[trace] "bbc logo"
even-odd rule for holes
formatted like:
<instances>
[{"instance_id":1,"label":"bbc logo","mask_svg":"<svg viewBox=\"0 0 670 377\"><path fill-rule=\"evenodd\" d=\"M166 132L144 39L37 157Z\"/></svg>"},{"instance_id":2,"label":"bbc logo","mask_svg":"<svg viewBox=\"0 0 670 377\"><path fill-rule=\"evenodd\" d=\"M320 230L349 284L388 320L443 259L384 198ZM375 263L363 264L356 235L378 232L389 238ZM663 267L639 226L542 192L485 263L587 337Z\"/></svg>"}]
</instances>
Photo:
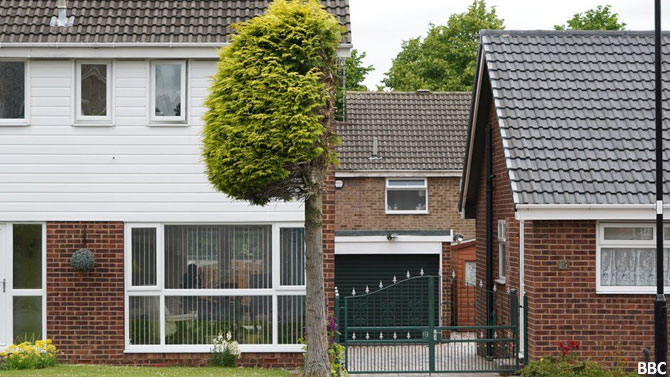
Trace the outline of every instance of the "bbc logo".
<instances>
[{"instance_id":1,"label":"bbc logo","mask_svg":"<svg viewBox=\"0 0 670 377\"><path fill-rule=\"evenodd\" d=\"M638 369L637 373L640 375L666 375L667 371L667 366L665 362L658 363L652 362L638 362Z\"/></svg>"}]
</instances>

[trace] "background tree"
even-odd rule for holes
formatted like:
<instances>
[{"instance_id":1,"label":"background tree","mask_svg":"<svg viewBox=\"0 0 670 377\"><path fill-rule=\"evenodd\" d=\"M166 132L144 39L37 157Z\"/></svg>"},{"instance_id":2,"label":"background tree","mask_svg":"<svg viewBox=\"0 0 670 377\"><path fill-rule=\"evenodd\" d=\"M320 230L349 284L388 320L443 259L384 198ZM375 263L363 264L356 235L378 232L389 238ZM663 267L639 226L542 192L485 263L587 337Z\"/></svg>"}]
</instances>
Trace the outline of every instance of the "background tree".
<instances>
[{"instance_id":1,"label":"background tree","mask_svg":"<svg viewBox=\"0 0 670 377\"><path fill-rule=\"evenodd\" d=\"M394 60L391 68L383 80L384 85L392 90L405 91L414 91L418 89L428 89L436 91L469 91L473 84L479 40L479 32L484 29L504 29L504 21L497 16L495 7L487 8L485 0L475 0L464 13L454 14L449 17L447 25L439 26L431 24L427 35L424 39L414 38L403 42L401 51Z\"/></svg>"},{"instance_id":2,"label":"background tree","mask_svg":"<svg viewBox=\"0 0 670 377\"><path fill-rule=\"evenodd\" d=\"M366 91L369 89L362 84L368 73L374 70L373 65L363 66L363 60L366 56L366 52L360 52L356 49L352 49L350 57L345 60L342 68L344 79L344 86L338 85L336 97L337 119L341 120L343 116L345 95L345 91Z\"/></svg>"},{"instance_id":3,"label":"background tree","mask_svg":"<svg viewBox=\"0 0 670 377\"><path fill-rule=\"evenodd\" d=\"M626 23L620 22L618 13L612 13L610 4L604 6L600 5L583 13L575 13L572 18L568 20L565 25L556 25L553 27L557 30L625 30Z\"/></svg>"},{"instance_id":4,"label":"background tree","mask_svg":"<svg viewBox=\"0 0 670 377\"><path fill-rule=\"evenodd\" d=\"M334 126L334 96L338 46L345 30L334 17L325 11L316 0L275 0L265 14L235 26L237 32L229 45L221 50L218 66L206 103L203 153L208 177L216 188L234 198L261 205L274 201L305 200L306 286L306 339L305 374L309 376L329 376L328 342L326 336L326 310L323 273L322 210L322 193L326 168L336 160L332 147L335 141Z\"/></svg>"}]
</instances>

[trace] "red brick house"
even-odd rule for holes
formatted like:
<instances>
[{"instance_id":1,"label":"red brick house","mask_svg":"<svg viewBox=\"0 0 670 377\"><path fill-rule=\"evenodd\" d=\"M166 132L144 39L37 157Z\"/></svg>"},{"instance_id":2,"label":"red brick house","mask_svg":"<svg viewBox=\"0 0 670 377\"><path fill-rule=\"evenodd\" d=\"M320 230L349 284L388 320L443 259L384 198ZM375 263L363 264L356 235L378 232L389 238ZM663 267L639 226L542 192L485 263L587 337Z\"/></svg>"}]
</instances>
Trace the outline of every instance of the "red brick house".
<instances>
[{"instance_id":1,"label":"red brick house","mask_svg":"<svg viewBox=\"0 0 670 377\"><path fill-rule=\"evenodd\" d=\"M158 365L182 363L198 365L207 363L211 340L219 331L230 331L241 344L242 365L296 366L302 363L305 293L303 232L304 208L300 202L274 203L260 208L216 192L208 182L201 159L202 118L211 75L215 74L219 48L227 44L232 24L244 21L265 11L269 1L115 1L85 0L68 2L0 0L0 349L26 338L51 338L66 362ZM334 202L330 191L324 197L324 258L327 292L333 293ZM92 271L80 272L71 267L72 254L83 248L93 253L96 265ZM349 8L347 0L323 0L323 6L349 28ZM345 55L351 47L351 34L347 32L339 49Z\"/></svg>"},{"instance_id":2,"label":"red brick house","mask_svg":"<svg viewBox=\"0 0 670 377\"><path fill-rule=\"evenodd\" d=\"M450 276L456 270L459 276L464 275L466 267L474 267L474 221L462 219L457 209L461 173L471 95L467 93L432 93L428 91L407 92L348 92L346 102L346 120L338 125L338 135L343 140L338 149L340 165L336 167L335 216L335 282L341 295L350 295L355 288L359 293L393 283L394 277L398 279L421 274ZM449 291L445 281L441 298L444 310L448 309ZM470 241L451 252L450 246L456 235L460 241ZM444 312L440 320L451 323Z\"/></svg>"},{"instance_id":3,"label":"red brick house","mask_svg":"<svg viewBox=\"0 0 670 377\"><path fill-rule=\"evenodd\" d=\"M653 311L655 267L655 229L654 168L653 35L642 32L483 31L481 39L459 206L465 218L475 219L477 244L477 278L489 287L517 289L528 298L528 347L530 360L557 353L557 341L576 340L583 344L578 354L612 362L610 356L620 351L633 362L642 361L645 347L653 354ZM666 249L666 264L670 257Z\"/></svg>"}]
</instances>

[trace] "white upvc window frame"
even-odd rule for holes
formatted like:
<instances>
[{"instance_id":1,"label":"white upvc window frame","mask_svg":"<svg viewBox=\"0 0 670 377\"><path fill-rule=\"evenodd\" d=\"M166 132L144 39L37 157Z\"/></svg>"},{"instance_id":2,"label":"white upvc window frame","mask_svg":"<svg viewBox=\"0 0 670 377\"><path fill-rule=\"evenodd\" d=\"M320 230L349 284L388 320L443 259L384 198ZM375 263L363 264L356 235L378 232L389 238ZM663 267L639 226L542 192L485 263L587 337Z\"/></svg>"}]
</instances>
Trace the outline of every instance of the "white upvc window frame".
<instances>
[{"instance_id":1,"label":"white upvc window frame","mask_svg":"<svg viewBox=\"0 0 670 377\"><path fill-rule=\"evenodd\" d=\"M498 246L498 279L495 281L500 284L505 284L507 275L507 268L509 256L509 252L506 238L507 234L507 224L505 219L499 219L498 222L497 234ZM502 258L503 252L505 257L506 258Z\"/></svg>"},{"instance_id":2,"label":"white upvc window frame","mask_svg":"<svg viewBox=\"0 0 670 377\"><path fill-rule=\"evenodd\" d=\"M165 345L165 298L171 296L272 296L272 344L240 344L240 351L244 353L249 352L264 352L291 353L304 352L302 344L279 344L278 303L278 296L306 296L306 286L280 286L280 279L281 268L280 259L280 228L304 228L304 224L293 222L269 223L231 223L199 222L197 223L125 223L125 231L124 273L125 278L124 297L124 337L125 353L207 353L211 352L212 345ZM262 289L165 289L164 282L164 228L167 225L272 225L272 288ZM131 296L159 296L160 334L160 345L130 345L129 310L129 304ZM156 228L156 239L157 286L151 286L133 287L130 266L132 262L132 241L131 236L133 228Z\"/></svg>"},{"instance_id":3,"label":"white upvc window frame","mask_svg":"<svg viewBox=\"0 0 670 377\"><path fill-rule=\"evenodd\" d=\"M656 294L656 286L603 286L601 283L601 248L648 248L655 251L657 234L654 222L598 222L596 225L596 294ZM651 240L636 240L632 241L622 240L605 240L604 235L606 227L621 227L625 228L636 227L651 227L653 230L653 236ZM670 240L664 240L664 248L670 248ZM666 294L670 293L670 286L665 286L664 290ZM664 223L664 229L670 227L670 223Z\"/></svg>"},{"instance_id":4,"label":"white upvc window frame","mask_svg":"<svg viewBox=\"0 0 670 377\"><path fill-rule=\"evenodd\" d=\"M187 60L151 60L149 66L150 66L149 73L150 77L149 82L149 90L150 94L149 99L149 112L151 123L160 124L171 124L182 125L187 122L188 103L187 102L187 73L186 75L187 64ZM181 116L157 116L155 108L156 94L156 66L162 64L173 64L181 66L180 72L181 74L181 91L180 95L181 107Z\"/></svg>"},{"instance_id":5,"label":"white upvc window frame","mask_svg":"<svg viewBox=\"0 0 670 377\"><path fill-rule=\"evenodd\" d=\"M428 177L416 177L412 178L408 177L397 177L399 178L390 177L385 179L385 201L384 206L386 214L428 214L429 211ZM404 191L425 190L425 199L426 205L425 210L392 210L388 209L388 196L389 190L394 191ZM414 181L416 180L421 180L425 183L423 185L409 186L390 186L390 181Z\"/></svg>"},{"instance_id":6,"label":"white upvc window frame","mask_svg":"<svg viewBox=\"0 0 670 377\"><path fill-rule=\"evenodd\" d=\"M14 222L0 223L0 233L4 228L5 241L6 239L5 249L8 255L8 260L4 262L8 264L6 286L11 292L11 297L9 298L13 307L13 297L41 297L42 311L41 319L42 335L42 340L47 340L47 280L46 267L47 259L46 250L47 241L46 222L35 222L27 221L25 222ZM30 224L41 225L42 229L41 236L41 255L42 259L41 264L42 269L41 273L42 283L41 288L31 289L13 289L13 225L28 225ZM13 327L13 314L6 319L6 325L12 333L12 341L14 340Z\"/></svg>"},{"instance_id":7,"label":"white upvc window frame","mask_svg":"<svg viewBox=\"0 0 670 377\"><path fill-rule=\"evenodd\" d=\"M24 118L0 118L0 126L28 126L30 122L30 60L26 59L2 58L1 57L0 62L24 62Z\"/></svg>"},{"instance_id":8,"label":"white upvc window frame","mask_svg":"<svg viewBox=\"0 0 670 377\"><path fill-rule=\"evenodd\" d=\"M97 126L109 126L113 124L114 98L113 94L114 92L113 71L114 67L113 60L77 60L75 64L75 120L74 125ZM82 114L81 97L82 90L81 87L81 64L86 65L90 64L95 65L107 65L106 72L107 77L106 88L106 116L88 116Z\"/></svg>"}]
</instances>

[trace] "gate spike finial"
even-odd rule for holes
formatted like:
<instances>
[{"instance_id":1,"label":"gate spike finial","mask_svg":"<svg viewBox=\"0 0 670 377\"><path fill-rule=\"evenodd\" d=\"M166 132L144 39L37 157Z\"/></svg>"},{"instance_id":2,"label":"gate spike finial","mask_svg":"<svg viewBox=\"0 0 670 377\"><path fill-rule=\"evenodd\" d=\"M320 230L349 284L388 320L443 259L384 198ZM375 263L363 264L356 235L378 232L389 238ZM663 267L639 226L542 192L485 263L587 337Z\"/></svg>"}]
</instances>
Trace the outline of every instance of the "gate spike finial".
<instances>
[{"instance_id":1,"label":"gate spike finial","mask_svg":"<svg viewBox=\"0 0 670 377\"><path fill-rule=\"evenodd\" d=\"M352 296L356 296L356 291L354 287L352 290Z\"/></svg>"},{"instance_id":2,"label":"gate spike finial","mask_svg":"<svg viewBox=\"0 0 670 377\"><path fill-rule=\"evenodd\" d=\"M480 278L479 285L479 287L482 288L483 286L483 282Z\"/></svg>"},{"instance_id":3,"label":"gate spike finial","mask_svg":"<svg viewBox=\"0 0 670 377\"><path fill-rule=\"evenodd\" d=\"M452 270L452 274L451 275L452 279L455 279L456 278L456 274L454 270Z\"/></svg>"},{"instance_id":4,"label":"gate spike finial","mask_svg":"<svg viewBox=\"0 0 670 377\"><path fill-rule=\"evenodd\" d=\"M479 336L481 338L483 338L483 333L484 332L480 331Z\"/></svg>"},{"instance_id":5,"label":"gate spike finial","mask_svg":"<svg viewBox=\"0 0 670 377\"><path fill-rule=\"evenodd\" d=\"M397 339L397 334L395 331L393 334L393 338L394 340Z\"/></svg>"},{"instance_id":6,"label":"gate spike finial","mask_svg":"<svg viewBox=\"0 0 670 377\"><path fill-rule=\"evenodd\" d=\"M422 267L420 270L420 276L424 276L424 270Z\"/></svg>"},{"instance_id":7,"label":"gate spike finial","mask_svg":"<svg viewBox=\"0 0 670 377\"><path fill-rule=\"evenodd\" d=\"M395 274L393 277L392 283L393 281L393 284L396 284L397 283L397 279Z\"/></svg>"},{"instance_id":8,"label":"gate spike finial","mask_svg":"<svg viewBox=\"0 0 670 377\"><path fill-rule=\"evenodd\" d=\"M354 332L352 336L352 340L356 340L356 333Z\"/></svg>"},{"instance_id":9,"label":"gate spike finial","mask_svg":"<svg viewBox=\"0 0 670 377\"><path fill-rule=\"evenodd\" d=\"M407 270L406 277L409 279L411 276L409 270Z\"/></svg>"},{"instance_id":10,"label":"gate spike finial","mask_svg":"<svg viewBox=\"0 0 670 377\"><path fill-rule=\"evenodd\" d=\"M511 293L511 290L508 286L506 292L508 295Z\"/></svg>"},{"instance_id":11,"label":"gate spike finial","mask_svg":"<svg viewBox=\"0 0 670 377\"><path fill-rule=\"evenodd\" d=\"M412 338L411 337L409 330L407 333L407 337L406 335L407 339L408 339Z\"/></svg>"},{"instance_id":12,"label":"gate spike finial","mask_svg":"<svg viewBox=\"0 0 670 377\"><path fill-rule=\"evenodd\" d=\"M380 332L379 337L380 340L383 340L384 336L383 338L383 334L384 333Z\"/></svg>"},{"instance_id":13,"label":"gate spike finial","mask_svg":"<svg viewBox=\"0 0 670 377\"><path fill-rule=\"evenodd\" d=\"M380 279L379 288L382 289L384 287L382 282Z\"/></svg>"},{"instance_id":14,"label":"gate spike finial","mask_svg":"<svg viewBox=\"0 0 670 377\"><path fill-rule=\"evenodd\" d=\"M371 339L370 338L369 332L366 332L366 338L365 336L366 340L367 340Z\"/></svg>"},{"instance_id":15,"label":"gate spike finial","mask_svg":"<svg viewBox=\"0 0 670 377\"><path fill-rule=\"evenodd\" d=\"M496 292L497 290L497 286L494 285L493 290L493 292Z\"/></svg>"},{"instance_id":16,"label":"gate spike finial","mask_svg":"<svg viewBox=\"0 0 670 377\"><path fill-rule=\"evenodd\" d=\"M366 287L365 292L366 294L370 292L369 287L367 284Z\"/></svg>"}]
</instances>

